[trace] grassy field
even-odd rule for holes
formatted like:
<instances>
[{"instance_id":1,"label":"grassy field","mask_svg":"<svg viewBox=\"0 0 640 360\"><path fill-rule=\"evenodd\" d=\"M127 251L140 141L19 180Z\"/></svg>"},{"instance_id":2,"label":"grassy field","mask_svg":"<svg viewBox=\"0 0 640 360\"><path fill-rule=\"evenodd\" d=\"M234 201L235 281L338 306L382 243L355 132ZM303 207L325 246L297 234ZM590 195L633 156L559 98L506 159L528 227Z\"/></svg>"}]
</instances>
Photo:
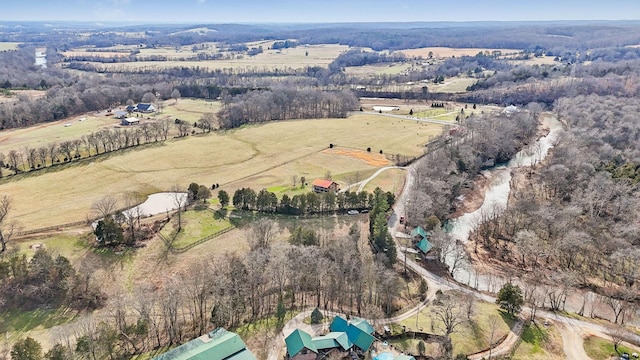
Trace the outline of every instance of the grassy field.
<instances>
[{"instance_id":1,"label":"grassy field","mask_svg":"<svg viewBox=\"0 0 640 360\"><path fill-rule=\"evenodd\" d=\"M113 127L120 124L120 121L111 116L97 115L94 114L78 116L59 121L40 124L26 128L13 129L5 130L0 132L0 152L6 153L11 150L20 150L27 146L36 148L47 145L54 142L58 143L67 140L71 140L80 139L81 136L106 127ZM82 117L86 120L79 121ZM64 126L67 124L72 124L69 126Z\"/></svg>"},{"instance_id":2,"label":"grassy field","mask_svg":"<svg viewBox=\"0 0 640 360\"><path fill-rule=\"evenodd\" d=\"M400 169L390 169L383 172L371 181L364 187L364 191L371 192L377 187L379 187L382 189L387 189L397 195L399 195L403 185L406 173L406 170Z\"/></svg>"},{"instance_id":3,"label":"grassy field","mask_svg":"<svg viewBox=\"0 0 640 360\"><path fill-rule=\"evenodd\" d=\"M473 85L477 80L477 79L465 77L457 77L453 78L447 78L443 84L439 84L437 85L433 84L429 86L429 91L436 93L454 93L465 92L468 86Z\"/></svg>"},{"instance_id":4,"label":"grassy field","mask_svg":"<svg viewBox=\"0 0 640 360\"><path fill-rule=\"evenodd\" d=\"M18 48L18 46L22 43L16 42L0 42L0 51L4 51L17 50Z\"/></svg>"},{"instance_id":5,"label":"grassy field","mask_svg":"<svg viewBox=\"0 0 640 360\"><path fill-rule=\"evenodd\" d=\"M522 341L514 354L513 359L530 359L534 360L555 359L564 359L565 357L562 347L563 345L560 333L553 327L545 327L534 324L530 324L525 326L521 337ZM603 359L596 357L595 359Z\"/></svg>"},{"instance_id":6,"label":"grassy field","mask_svg":"<svg viewBox=\"0 0 640 360\"><path fill-rule=\"evenodd\" d=\"M357 66L347 67L345 71L347 75L361 76L368 75L396 75L405 71L411 68L411 64L395 63L397 64L385 65L371 65Z\"/></svg>"},{"instance_id":7,"label":"grassy field","mask_svg":"<svg viewBox=\"0 0 640 360\"><path fill-rule=\"evenodd\" d=\"M502 55L520 53L522 50L512 49L499 49L477 48L460 48L438 47L427 47L423 48L401 50L399 51L409 57L421 57L425 59L429 58L429 53L432 53L434 58L448 58L454 56L458 57L463 56L474 56L481 52L487 51L491 52L495 50L501 51Z\"/></svg>"},{"instance_id":8,"label":"grassy field","mask_svg":"<svg viewBox=\"0 0 640 360\"><path fill-rule=\"evenodd\" d=\"M193 99L186 98L184 99L180 99L176 102L175 100L169 100L165 101L161 116L172 118L178 118L192 123L196 122L206 113L211 113L216 114L221 108L221 102L219 101Z\"/></svg>"},{"instance_id":9,"label":"grassy field","mask_svg":"<svg viewBox=\"0 0 640 360\"><path fill-rule=\"evenodd\" d=\"M484 302L478 302L472 320L459 327L457 332L451 334L453 349L453 354L471 354L488 348L489 342L489 316L494 315L499 316L498 322L499 326L494 338L498 339L507 334L513 321L505 316L501 316L497 305ZM426 332L439 333L437 322L432 322L433 315L431 311L431 307L425 307L418 316L416 321L416 317L412 317L399 323L409 329L416 330L416 324L418 329L422 328Z\"/></svg>"},{"instance_id":10,"label":"grassy field","mask_svg":"<svg viewBox=\"0 0 640 360\"><path fill-rule=\"evenodd\" d=\"M107 64L99 63L92 63L98 68L105 71L126 72L147 69L159 69L181 67L187 67L213 70L220 69L243 69L270 70L278 68L283 69L287 68L300 69L310 66L326 66L331 62L341 53L347 50L349 46L328 44L326 45L317 45L301 46L294 48L280 50L266 50L262 53L254 56L240 55L235 55L235 59L225 60L185 61L144 61L124 63L111 63ZM184 56L190 55L188 52L181 55Z\"/></svg>"},{"instance_id":11,"label":"grassy field","mask_svg":"<svg viewBox=\"0 0 640 360\"><path fill-rule=\"evenodd\" d=\"M213 211L207 210L190 210L182 213L182 230L175 238L175 240L172 244L174 248L182 248L206 237L228 228L232 226L228 219L216 217ZM174 217L172 221L163 228L161 232L166 238L172 238L177 230L177 217Z\"/></svg>"},{"instance_id":12,"label":"grassy field","mask_svg":"<svg viewBox=\"0 0 640 360\"><path fill-rule=\"evenodd\" d=\"M584 347L585 351L590 358L595 359L608 359L616 356L616 354L613 343L612 341L593 336L588 336L584 341ZM626 346L621 344L618 348L620 354L625 353L629 354L636 353L640 353L640 349Z\"/></svg>"},{"instance_id":13,"label":"grassy field","mask_svg":"<svg viewBox=\"0 0 640 360\"><path fill-rule=\"evenodd\" d=\"M329 172L339 178L341 174L357 172L365 173L373 171L376 167L359 158L322 152L331 143L363 150L370 146L382 150L387 154L399 153L414 156L422 153L424 143L441 131L441 127L433 124L426 126L412 122L373 115L358 114L346 119L332 119L274 122L262 125L253 125L234 130L172 140L142 149L133 149L114 155L46 170L20 179L6 179L0 186L0 192L10 194L14 200L11 218L19 221L26 230L76 221L85 219L92 204L104 195L119 196L128 190L145 196L155 192L166 191L176 184L186 187L190 182L205 184L220 183L229 193L242 186L249 186L257 190L274 186L291 186L293 175L304 176L310 181ZM29 140L30 132L26 130L14 141L25 144L38 141L42 136L50 138L60 130L72 130L77 125L91 124L95 120L86 120L65 128L47 127ZM178 118L185 112L176 112ZM36 204L31 199L39 199Z\"/></svg>"}]
</instances>

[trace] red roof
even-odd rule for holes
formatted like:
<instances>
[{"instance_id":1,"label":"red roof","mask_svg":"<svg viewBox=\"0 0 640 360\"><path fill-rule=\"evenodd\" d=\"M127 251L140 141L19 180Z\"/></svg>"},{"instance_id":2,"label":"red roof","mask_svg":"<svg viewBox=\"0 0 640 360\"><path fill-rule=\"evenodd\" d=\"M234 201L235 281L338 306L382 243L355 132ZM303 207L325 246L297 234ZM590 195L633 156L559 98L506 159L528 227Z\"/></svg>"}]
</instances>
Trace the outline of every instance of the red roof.
<instances>
[{"instance_id":1,"label":"red roof","mask_svg":"<svg viewBox=\"0 0 640 360\"><path fill-rule=\"evenodd\" d=\"M329 189L334 183L334 182L330 180L317 179L313 181L312 185L315 186Z\"/></svg>"}]
</instances>

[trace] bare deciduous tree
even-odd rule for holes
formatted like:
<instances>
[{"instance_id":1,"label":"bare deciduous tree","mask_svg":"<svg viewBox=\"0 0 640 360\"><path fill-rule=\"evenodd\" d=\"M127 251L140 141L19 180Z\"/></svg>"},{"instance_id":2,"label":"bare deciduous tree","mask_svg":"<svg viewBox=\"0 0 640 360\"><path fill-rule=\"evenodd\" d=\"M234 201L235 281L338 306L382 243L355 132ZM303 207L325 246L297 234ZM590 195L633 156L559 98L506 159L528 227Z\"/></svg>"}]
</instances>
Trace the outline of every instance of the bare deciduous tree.
<instances>
[{"instance_id":1,"label":"bare deciduous tree","mask_svg":"<svg viewBox=\"0 0 640 360\"><path fill-rule=\"evenodd\" d=\"M95 217L105 218L109 215L111 215L117 210L117 206L118 202L116 198L107 194L92 204L91 209Z\"/></svg>"}]
</instances>

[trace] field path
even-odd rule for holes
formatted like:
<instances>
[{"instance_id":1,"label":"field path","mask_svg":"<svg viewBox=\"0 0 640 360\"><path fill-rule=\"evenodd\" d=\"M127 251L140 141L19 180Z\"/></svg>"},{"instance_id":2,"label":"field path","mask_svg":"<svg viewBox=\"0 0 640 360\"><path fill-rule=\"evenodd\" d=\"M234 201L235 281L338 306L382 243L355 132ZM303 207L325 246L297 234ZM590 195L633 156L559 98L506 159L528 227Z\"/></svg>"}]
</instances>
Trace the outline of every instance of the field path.
<instances>
[{"instance_id":1,"label":"field path","mask_svg":"<svg viewBox=\"0 0 640 360\"><path fill-rule=\"evenodd\" d=\"M363 191L363 190L367 184L383 172L389 169L406 169L406 167L394 166L387 166L379 169L376 172L366 179L363 180L350 185L344 189L339 190L342 192L348 191L352 188L356 186L358 186L357 190L355 191L359 192Z\"/></svg>"}]
</instances>

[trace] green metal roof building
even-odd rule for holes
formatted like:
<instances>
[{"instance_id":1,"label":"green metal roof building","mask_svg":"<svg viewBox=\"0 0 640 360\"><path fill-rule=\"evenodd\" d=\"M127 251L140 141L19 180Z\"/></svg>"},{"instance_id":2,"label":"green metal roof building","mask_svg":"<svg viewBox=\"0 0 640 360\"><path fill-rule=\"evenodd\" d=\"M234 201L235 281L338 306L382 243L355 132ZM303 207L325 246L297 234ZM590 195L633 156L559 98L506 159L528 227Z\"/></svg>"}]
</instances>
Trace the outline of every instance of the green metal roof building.
<instances>
[{"instance_id":1,"label":"green metal roof building","mask_svg":"<svg viewBox=\"0 0 640 360\"><path fill-rule=\"evenodd\" d=\"M318 350L311 337L309 334L299 329L297 329L284 339L287 347L287 352L290 358L293 358L305 349L317 354Z\"/></svg>"},{"instance_id":2,"label":"green metal roof building","mask_svg":"<svg viewBox=\"0 0 640 360\"><path fill-rule=\"evenodd\" d=\"M331 332L323 336L313 337L312 340L317 350L323 350L327 349L340 348L344 351L350 349L353 345L345 332Z\"/></svg>"},{"instance_id":3,"label":"green metal roof building","mask_svg":"<svg viewBox=\"0 0 640 360\"><path fill-rule=\"evenodd\" d=\"M351 320L347 320L339 316L336 316L330 325L330 331L335 332L345 332L352 343L363 351L367 351L375 340L375 339L372 335L374 331L373 327L364 320L355 318Z\"/></svg>"},{"instance_id":4,"label":"green metal roof building","mask_svg":"<svg viewBox=\"0 0 640 360\"><path fill-rule=\"evenodd\" d=\"M239 336L222 328L219 328L209 333L177 347L165 353L154 358L154 360L256 360L255 356L247 349L245 344Z\"/></svg>"}]
</instances>

